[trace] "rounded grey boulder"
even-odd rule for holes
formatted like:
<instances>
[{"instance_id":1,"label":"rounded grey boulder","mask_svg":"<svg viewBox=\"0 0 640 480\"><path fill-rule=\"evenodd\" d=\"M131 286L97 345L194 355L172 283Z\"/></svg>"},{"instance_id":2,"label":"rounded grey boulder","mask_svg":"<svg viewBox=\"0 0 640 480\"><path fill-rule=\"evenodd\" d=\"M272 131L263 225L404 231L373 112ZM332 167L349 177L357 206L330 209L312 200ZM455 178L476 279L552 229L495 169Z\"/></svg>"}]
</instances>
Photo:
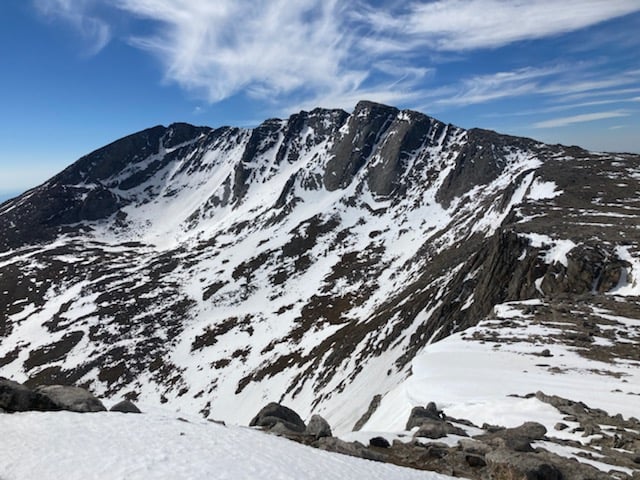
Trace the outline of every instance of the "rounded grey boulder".
<instances>
[{"instance_id":1,"label":"rounded grey boulder","mask_svg":"<svg viewBox=\"0 0 640 480\"><path fill-rule=\"evenodd\" d=\"M315 414L310 419L305 431L305 434L314 436L315 438L330 437L332 436L331 428L329 424L322 416Z\"/></svg>"},{"instance_id":2,"label":"rounded grey boulder","mask_svg":"<svg viewBox=\"0 0 640 480\"><path fill-rule=\"evenodd\" d=\"M117 403L111 407L109 411L113 412L130 413L134 413L138 414L143 413L139 409L134 403L126 399Z\"/></svg>"},{"instance_id":3,"label":"rounded grey boulder","mask_svg":"<svg viewBox=\"0 0 640 480\"><path fill-rule=\"evenodd\" d=\"M0 412L4 411L9 413L35 410L36 411L53 411L62 409L59 405L47 396L34 391L23 385L13 381L4 378L0 378Z\"/></svg>"},{"instance_id":4,"label":"rounded grey boulder","mask_svg":"<svg viewBox=\"0 0 640 480\"><path fill-rule=\"evenodd\" d=\"M269 429L271 429L279 423L288 430L298 433L304 433L306 429L306 426L304 422L296 412L289 408L280 404L273 402L271 402L260 410L260 412L250 421L250 426L257 426Z\"/></svg>"},{"instance_id":5,"label":"rounded grey boulder","mask_svg":"<svg viewBox=\"0 0 640 480\"><path fill-rule=\"evenodd\" d=\"M106 409L100 400L94 396L91 392L79 387L58 385L49 385L47 386L41 386L36 388L36 392L44 395L49 398L62 409L81 413L106 411Z\"/></svg>"}]
</instances>

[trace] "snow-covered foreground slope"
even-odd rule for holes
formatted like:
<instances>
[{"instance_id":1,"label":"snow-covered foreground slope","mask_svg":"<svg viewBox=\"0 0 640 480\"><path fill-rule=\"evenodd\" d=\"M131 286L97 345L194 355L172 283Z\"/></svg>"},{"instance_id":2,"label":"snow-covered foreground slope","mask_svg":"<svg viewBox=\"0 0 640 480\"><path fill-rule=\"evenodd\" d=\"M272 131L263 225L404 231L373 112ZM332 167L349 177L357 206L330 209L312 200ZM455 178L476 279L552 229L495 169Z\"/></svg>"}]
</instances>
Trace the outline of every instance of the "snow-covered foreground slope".
<instances>
[{"instance_id":1,"label":"snow-covered foreground slope","mask_svg":"<svg viewBox=\"0 0 640 480\"><path fill-rule=\"evenodd\" d=\"M287 440L245 428L223 426L200 419L181 419L160 413L133 415L110 413L81 414L68 412L39 413L29 412L0 415L0 479L5 480L86 480L90 479L111 480L188 480L253 480L261 478L284 480L350 480L354 479L445 480L451 477L331 453L303 446Z\"/></svg>"}]
</instances>

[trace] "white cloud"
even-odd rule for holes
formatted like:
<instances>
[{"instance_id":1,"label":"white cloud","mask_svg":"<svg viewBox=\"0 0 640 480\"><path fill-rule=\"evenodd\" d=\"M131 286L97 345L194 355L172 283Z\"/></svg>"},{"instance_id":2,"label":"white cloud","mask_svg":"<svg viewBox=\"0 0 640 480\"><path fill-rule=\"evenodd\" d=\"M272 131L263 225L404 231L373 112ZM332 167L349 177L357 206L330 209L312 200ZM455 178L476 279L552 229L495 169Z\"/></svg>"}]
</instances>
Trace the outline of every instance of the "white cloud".
<instances>
[{"instance_id":1,"label":"white cloud","mask_svg":"<svg viewBox=\"0 0 640 480\"><path fill-rule=\"evenodd\" d=\"M433 101L435 105L456 106L462 106L482 103L503 98L527 95L537 92L540 87L538 81L543 78L560 73L563 69L555 68L534 68L530 67L514 71L475 76L462 80L459 84L447 87L443 90L432 92L442 98Z\"/></svg>"},{"instance_id":2,"label":"white cloud","mask_svg":"<svg viewBox=\"0 0 640 480\"><path fill-rule=\"evenodd\" d=\"M261 99L274 99L281 95L296 92L311 94L351 91L360 87L369 75L368 66L353 60L355 36L345 29L343 23L343 6L336 0L327 1L307 0L292 2L285 0L260 1L208 0L119 0L118 7L138 16L161 23L155 35L133 38L133 44L156 55L164 65L167 80L175 82L187 89L203 93L210 102L216 102L242 91Z\"/></svg>"},{"instance_id":3,"label":"white cloud","mask_svg":"<svg viewBox=\"0 0 640 480\"><path fill-rule=\"evenodd\" d=\"M419 39L435 49L452 51L499 47L516 41L541 38L573 31L640 10L640 5L637 0L617 0L613 1L593 0L440 0L433 2L425 2L413 3L408 12L395 18L379 17L377 23L380 29L399 29L404 25L408 36Z\"/></svg>"},{"instance_id":4,"label":"white cloud","mask_svg":"<svg viewBox=\"0 0 640 480\"><path fill-rule=\"evenodd\" d=\"M605 119L631 116L630 113L622 111L606 111L604 112L599 112L566 117L557 118L543 121L534 124L533 128L550 128L563 127L578 123L588 122Z\"/></svg>"},{"instance_id":5,"label":"white cloud","mask_svg":"<svg viewBox=\"0 0 640 480\"><path fill-rule=\"evenodd\" d=\"M96 16L93 16L87 13L90 8L96 1L88 0L35 0L35 5L39 13L47 18L54 19L58 19L68 23L76 30L80 33L87 43L84 47L85 53L89 55L95 55L105 47L109 42L111 38L111 28L107 23Z\"/></svg>"},{"instance_id":6,"label":"white cloud","mask_svg":"<svg viewBox=\"0 0 640 480\"><path fill-rule=\"evenodd\" d=\"M215 103L240 93L265 102L272 111L290 112L299 105L350 108L359 98L413 107L431 100L429 107L452 107L483 103L503 98L545 94L549 96L581 92L630 83L631 77L570 79L565 77L552 84L553 75L570 74L568 66L527 68L472 77L444 87L435 88L429 82L434 71L427 67L435 55L453 55L453 51L498 47L520 40L541 38L577 30L640 9L638 0L564 0L448 0L403 2L392 0L380 3L363 0L344 2L337 0L153 0L34 0L42 14L69 22L92 42L91 52L98 52L110 39L110 28L96 13L101 9L116 8L120 13L146 20L147 33L128 38L131 44L156 56L162 64L165 80L178 85L210 103Z\"/></svg>"}]
</instances>

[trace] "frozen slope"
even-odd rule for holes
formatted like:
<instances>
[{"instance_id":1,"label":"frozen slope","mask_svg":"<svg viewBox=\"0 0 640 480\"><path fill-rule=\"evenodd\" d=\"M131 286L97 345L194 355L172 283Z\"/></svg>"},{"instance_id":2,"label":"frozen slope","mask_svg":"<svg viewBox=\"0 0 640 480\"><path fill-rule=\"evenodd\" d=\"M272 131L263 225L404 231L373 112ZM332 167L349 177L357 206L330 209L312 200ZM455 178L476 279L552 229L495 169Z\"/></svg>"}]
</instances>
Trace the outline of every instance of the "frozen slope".
<instances>
[{"instance_id":1,"label":"frozen slope","mask_svg":"<svg viewBox=\"0 0 640 480\"><path fill-rule=\"evenodd\" d=\"M160 413L135 415L113 413L79 414L67 412L31 413L0 415L0 448L2 455L0 462L0 477L4 480L56 480L60 479L75 480L97 479L106 480L188 479L192 480L229 479L236 480L264 478L284 480L291 479L346 480L355 478L413 480L445 480L451 477L326 452L297 444L281 438L239 427L227 427L196 419L189 421Z\"/></svg>"}]
</instances>

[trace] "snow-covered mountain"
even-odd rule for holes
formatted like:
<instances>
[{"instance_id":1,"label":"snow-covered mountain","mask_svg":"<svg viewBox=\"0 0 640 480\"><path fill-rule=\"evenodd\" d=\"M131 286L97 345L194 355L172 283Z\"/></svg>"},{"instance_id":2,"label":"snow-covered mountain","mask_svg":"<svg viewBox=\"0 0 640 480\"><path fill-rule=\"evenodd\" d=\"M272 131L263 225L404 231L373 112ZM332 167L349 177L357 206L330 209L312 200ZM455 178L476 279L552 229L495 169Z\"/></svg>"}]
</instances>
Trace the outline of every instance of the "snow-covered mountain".
<instances>
[{"instance_id":1,"label":"snow-covered mountain","mask_svg":"<svg viewBox=\"0 0 640 480\"><path fill-rule=\"evenodd\" d=\"M319 109L265 122L254 129L196 127L184 124L150 128L87 155L44 184L0 206L0 375L22 382L82 384L103 397L126 397L149 403L165 403L184 411L244 424L268 401L282 401L304 416L321 412L337 431L350 431L375 396L398 391L411 374L412 362L425 346L475 325L506 301L581 299L585 302L640 295L640 157L629 154L604 154L444 124L420 113L361 101L352 112Z\"/></svg>"}]
</instances>

